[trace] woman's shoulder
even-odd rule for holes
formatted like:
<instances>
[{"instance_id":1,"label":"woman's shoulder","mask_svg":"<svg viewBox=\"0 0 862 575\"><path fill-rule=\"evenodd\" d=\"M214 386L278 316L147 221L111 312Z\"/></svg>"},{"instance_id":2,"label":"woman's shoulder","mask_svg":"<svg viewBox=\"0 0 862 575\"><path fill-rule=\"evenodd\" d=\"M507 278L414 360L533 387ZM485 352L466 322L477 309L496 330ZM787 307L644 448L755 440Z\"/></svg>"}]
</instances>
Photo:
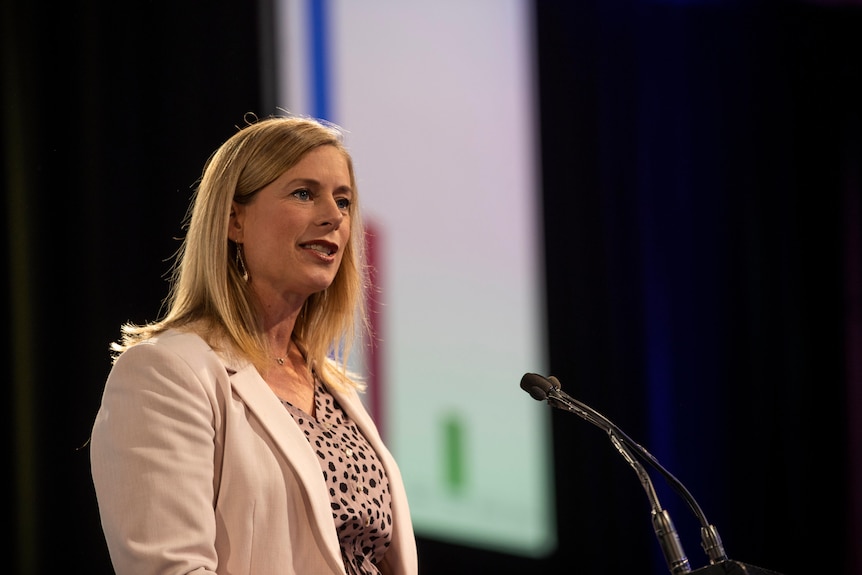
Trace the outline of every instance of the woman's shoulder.
<instances>
[{"instance_id":1,"label":"woman's shoulder","mask_svg":"<svg viewBox=\"0 0 862 575\"><path fill-rule=\"evenodd\" d=\"M125 381L133 381L135 386L152 388L164 386L174 390L179 388L196 389L204 389L208 395L216 389L228 384L231 374L238 371L238 363L218 352L198 332L181 329L169 329L138 342L124 350L115 360L108 378L110 385L112 380Z\"/></svg>"},{"instance_id":2,"label":"woman's shoulder","mask_svg":"<svg viewBox=\"0 0 862 575\"><path fill-rule=\"evenodd\" d=\"M128 347L121 356L130 355L133 349L143 353L152 352L171 352L183 355L199 353L206 353L213 349L198 332L193 330L174 328L170 328L142 340Z\"/></svg>"},{"instance_id":3,"label":"woman's shoulder","mask_svg":"<svg viewBox=\"0 0 862 575\"><path fill-rule=\"evenodd\" d=\"M200 369L208 365L215 365L236 364L237 360L223 350L219 351L197 330L183 328L169 328L164 331L142 340L128 347L116 358L116 363L135 361L173 360L188 364L194 369Z\"/></svg>"},{"instance_id":4,"label":"woman's shoulder","mask_svg":"<svg viewBox=\"0 0 862 575\"><path fill-rule=\"evenodd\" d=\"M169 328L161 333L152 337L148 341L156 345L162 345L177 348L175 347L187 348L193 350L204 350L212 348L199 331L192 328Z\"/></svg>"}]
</instances>

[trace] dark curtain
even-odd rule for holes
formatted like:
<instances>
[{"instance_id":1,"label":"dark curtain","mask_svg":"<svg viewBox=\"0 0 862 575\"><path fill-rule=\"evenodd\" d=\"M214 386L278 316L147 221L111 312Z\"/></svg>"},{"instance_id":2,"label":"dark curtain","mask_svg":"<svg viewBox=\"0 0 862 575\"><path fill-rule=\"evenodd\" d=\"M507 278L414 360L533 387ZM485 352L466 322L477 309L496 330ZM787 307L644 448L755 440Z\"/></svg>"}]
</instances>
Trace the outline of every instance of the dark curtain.
<instances>
[{"instance_id":1,"label":"dark curtain","mask_svg":"<svg viewBox=\"0 0 862 575\"><path fill-rule=\"evenodd\" d=\"M570 394L598 409L643 445L690 490L721 534L731 558L787 574L859 573L862 468L862 165L862 11L855 5L781 2L637 2L633 0L536 0L550 358L552 371ZM7 1L2 5L4 198L7 229L3 307L7 492L7 571L15 573L111 573L90 480L86 441L109 367L108 347L122 322L153 320L166 293L166 273L182 232L180 220L207 154L234 131L246 112L272 113L268 3L112 3L90 1L45 6ZM567 412L553 412L559 549L546 559L526 559L420 539L422 573L666 573L638 479L600 431ZM693 515L656 476L660 500L671 513L693 568L706 565Z\"/></svg>"},{"instance_id":2,"label":"dark curtain","mask_svg":"<svg viewBox=\"0 0 862 575\"><path fill-rule=\"evenodd\" d=\"M10 573L111 573L98 519L86 445L109 366L108 344L117 339L121 322L154 320L166 293L170 258L178 247L183 215L207 156L242 123L245 112L261 110L261 61L258 57L258 16L253 3L158 2L120 3L85 0L77 2L2 2L3 81L2 91L6 241L3 323L4 327L5 446L9 501L3 514L8 552L1 570Z\"/></svg>"},{"instance_id":3,"label":"dark curtain","mask_svg":"<svg viewBox=\"0 0 862 575\"><path fill-rule=\"evenodd\" d=\"M862 294L858 280L862 145L862 12L859 8L786 3L596 1L538 3L542 134L551 357L553 370L575 395L609 416L641 442L690 489L722 535L731 558L787 573L859 573L859 509L859 370L858 312ZM658 547L650 538L646 500L633 474L591 430L562 413L555 421L559 486L566 491L560 506L562 536L591 572L635 573ZM706 564L693 515L665 488L660 499L671 510L693 567ZM829 543L829 552L813 542L820 528ZM662 558L655 557L654 572L662 572Z\"/></svg>"}]
</instances>

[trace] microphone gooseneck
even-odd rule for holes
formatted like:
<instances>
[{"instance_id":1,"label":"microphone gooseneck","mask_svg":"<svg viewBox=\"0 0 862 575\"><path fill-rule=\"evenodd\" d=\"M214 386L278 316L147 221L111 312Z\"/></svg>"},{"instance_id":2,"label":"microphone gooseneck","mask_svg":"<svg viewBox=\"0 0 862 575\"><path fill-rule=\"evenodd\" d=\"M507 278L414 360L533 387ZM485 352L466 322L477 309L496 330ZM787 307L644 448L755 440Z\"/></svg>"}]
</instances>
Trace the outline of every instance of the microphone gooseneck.
<instances>
[{"instance_id":1,"label":"microphone gooseneck","mask_svg":"<svg viewBox=\"0 0 862 575\"><path fill-rule=\"evenodd\" d=\"M554 375L547 378L534 373L527 373L522 377L520 386L538 401L547 401L549 405L575 414L603 430L608 434L613 445L634 469L649 497L652 511L653 526L670 569L674 575L690 572L690 568L668 513L661 508L648 474L632 454L631 450L657 470L686 502L701 524L701 545L709 558L710 564L716 564L728 559L716 528L710 524L702 510L691 494L679 480L667 470L643 447L633 440L605 416L562 391L559 380Z\"/></svg>"}]
</instances>

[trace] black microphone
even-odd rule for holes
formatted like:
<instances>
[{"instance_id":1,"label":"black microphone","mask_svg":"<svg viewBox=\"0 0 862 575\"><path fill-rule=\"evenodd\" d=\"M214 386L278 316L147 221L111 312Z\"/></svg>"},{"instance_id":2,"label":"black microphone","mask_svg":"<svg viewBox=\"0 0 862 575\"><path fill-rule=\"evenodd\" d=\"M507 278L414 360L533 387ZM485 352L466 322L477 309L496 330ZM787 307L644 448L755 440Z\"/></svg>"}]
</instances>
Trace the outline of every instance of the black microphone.
<instances>
[{"instance_id":1,"label":"black microphone","mask_svg":"<svg viewBox=\"0 0 862 575\"><path fill-rule=\"evenodd\" d=\"M654 528L669 568L674 575L691 572L688 560L683 552L678 535L666 510L662 509L648 475L642 466L632 457L631 450L661 473L676 491L682 496L699 520L701 525L702 547L707 554L711 565L726 561L727 557L716 528L708 522L702 510L693 497L680 481L669 472L643 447L634 441L606 417L587 405L574 399L561 390L559 380L552 376L546 378L534 373L526 373L521 380L520 386L538 401L547 401L549 405L574 413L583 419L605 431L609 436L613 445L636 471L650 500Z\"/></svg>"},{"instance_id":2,"label":"black microphone","mask_svg":"<svg viewBox=\"0 0 862 575\"><path fill-rule=\"evenodd\" d=\"M527 373L521 378L520 387L529 393L532 397L538 401L543 401L547 399L549 391L553 388L553 384L548 379L533 373Z\"/></svg>"}]
</instances>

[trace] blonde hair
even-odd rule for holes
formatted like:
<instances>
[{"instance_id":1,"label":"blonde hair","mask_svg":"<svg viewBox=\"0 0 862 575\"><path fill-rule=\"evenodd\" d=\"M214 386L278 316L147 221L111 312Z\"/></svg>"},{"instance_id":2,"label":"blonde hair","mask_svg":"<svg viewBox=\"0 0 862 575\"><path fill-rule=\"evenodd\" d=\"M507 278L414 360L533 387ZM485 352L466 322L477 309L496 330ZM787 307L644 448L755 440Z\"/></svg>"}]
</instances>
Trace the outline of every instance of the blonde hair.
<instances>
[{"instance_id":1,"label":"blonde hair","mask_svg":"<svg viewBox=\"0 0 862 575\"><path fill-rule=\"evenodd\" d=\"M237 266L237 245L228 239L228 226L232 202L247 203L263 188L295 165L310 151L321 146L334 146L347 160L353 196L349 209L351 232L339 270L329 288L309 296L296 320L293 337L309 363L325 380L337 386L363 387L356 375L348 372L347 361L356 331L357 319L367 331L363 297L368 278L364 265L364 236L352 159L344 145L342 133L337 126L308 118L273 116L258 120L253 118L214 152L207 161L184 222L187 232L179 249L172 269L169 294L164 303L166 311L160 320L143 325L124 324L120 341L110 346L116 356L131 346L172 328L184 328L198 332L213 348L240 354L262 371L272 360L258 320L251 291Z\"/></svg>"}]
</instances>

